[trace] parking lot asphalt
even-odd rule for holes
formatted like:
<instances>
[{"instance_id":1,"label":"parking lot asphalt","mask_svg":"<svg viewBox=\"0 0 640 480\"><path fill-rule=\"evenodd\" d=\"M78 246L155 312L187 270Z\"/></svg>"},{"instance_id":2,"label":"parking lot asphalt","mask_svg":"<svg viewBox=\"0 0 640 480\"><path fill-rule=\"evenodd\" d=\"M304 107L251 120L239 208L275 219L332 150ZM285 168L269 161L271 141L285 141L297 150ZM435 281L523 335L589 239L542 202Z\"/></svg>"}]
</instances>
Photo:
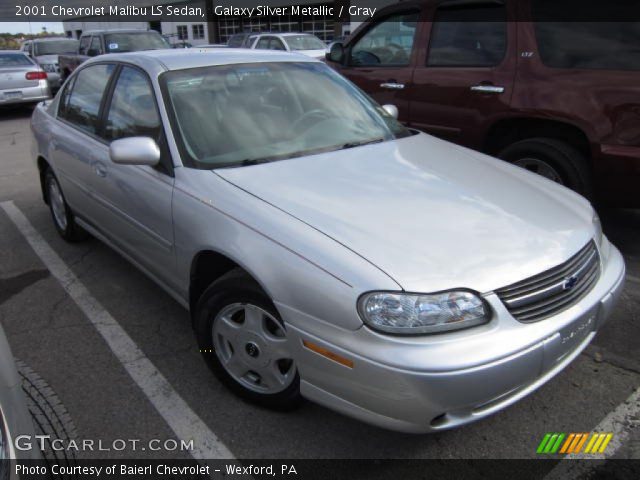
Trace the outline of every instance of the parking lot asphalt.
<instances>
[{"instance_id":1,"label":"parking lot asphalt","mask_svg":"<svg viewBox=\"0 0 640 480\"><path fill-rule=\"evenodd\" d=\"M79 244L67 244L56 234L48 209L42 201L37 172L30 154L29 109L0 110L0 202L12 201L94 298L105 308L193 411L237 458L534 458L537 445L546 432L588 432L594 430L607 415L627 399L640 385L640 210L606 210L601 212L605 233L623 252L627 266L627 282L621 300L605 328L598 334L592 345L558 376L530 396L497 415L460 429L427 435L405 435L371 427L308 402L292 413L275 413L242 402L225 389L209 372L199 353L187 312L151 281L116 253L94 238ZM0 208L0 317L14 354L42 376L58 394L73 418L80 438L111 443L115 439L169 439L177 437L163 417L139 387L86 316L44 264L6 213ZM123 451L84 451L78 458L189 458L189 453L127 449ZM640 436L632 421L623 427L629 434L614 456L640 458Z\"/></svg>"}]
</instances>

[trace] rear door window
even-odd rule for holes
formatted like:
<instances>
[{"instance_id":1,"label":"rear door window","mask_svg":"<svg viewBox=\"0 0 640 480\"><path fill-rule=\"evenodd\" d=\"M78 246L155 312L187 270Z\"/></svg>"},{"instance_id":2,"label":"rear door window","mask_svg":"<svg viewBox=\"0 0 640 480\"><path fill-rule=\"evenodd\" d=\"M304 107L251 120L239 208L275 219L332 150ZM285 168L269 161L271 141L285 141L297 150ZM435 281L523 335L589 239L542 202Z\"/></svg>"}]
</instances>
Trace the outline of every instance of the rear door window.
<instances>
[{"instance_id":1,"label":"rear door window","mask_svg":"<svg viewBox=\"0 0 640 480\"><path fill-rule=\"evenodd\" d=\"M533 15L539 53L542 61L545 65L554 68L581 69L640 70L640 22L612 22L548 21L562 18L558 2L550 0L534 0L533 5ZM635 18L638 6L636 2L627 2L629 12L628 18ZM584 8L589 8L589 3L585 2ZM617 4L616 8L626 8Z\"/></svg>"},{"instance_id":2,"label":"rear door window","mask_svg":"<svg viewBox=\"0 0 640 480\"><path fill-rule=\"evenodd\" d=\"M499 65L505 56L507 41L507 15L505 6L497 4L459 6L454 4L450 6L445 4L436 10L430 41L427 65L435 67L489 67Z\"/></svg>"},{"instance_id":3,"label":"rear door window","mask_svg":"<svg viewBox=\"0 0 640 480\"><path fill-rule=\"evenodd\" d=\"M67 121L81 130L91 134L98 134L99 128L99 117L101 104L105 89L115 68L113 64L100 64L90 66L81 70L75 77L74 85L69 92L69 96L60 107L59 112L59 116Z\"/></svg>"}]
</instances>

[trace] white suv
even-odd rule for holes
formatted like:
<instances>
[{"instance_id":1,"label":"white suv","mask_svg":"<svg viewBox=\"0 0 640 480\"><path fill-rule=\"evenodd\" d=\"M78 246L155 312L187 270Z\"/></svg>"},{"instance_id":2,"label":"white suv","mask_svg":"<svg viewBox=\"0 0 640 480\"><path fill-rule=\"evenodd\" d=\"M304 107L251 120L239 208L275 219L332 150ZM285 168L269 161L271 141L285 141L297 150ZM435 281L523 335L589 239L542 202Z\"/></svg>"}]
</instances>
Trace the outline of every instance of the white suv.
<instances>
[{"instance_id":1,"label":"white suv","mask_svg":"<svg viewBox=\"0 0 640 480\"><path fill-rule=\"evenodd\" d=\"M291 33L265 33L253 35L249 38L249 48L253 49L274 50L287 51L299 53L315 58L325 58L326 46L319 38L314 35L306 33Z\"/></svg>"}]
</instances>

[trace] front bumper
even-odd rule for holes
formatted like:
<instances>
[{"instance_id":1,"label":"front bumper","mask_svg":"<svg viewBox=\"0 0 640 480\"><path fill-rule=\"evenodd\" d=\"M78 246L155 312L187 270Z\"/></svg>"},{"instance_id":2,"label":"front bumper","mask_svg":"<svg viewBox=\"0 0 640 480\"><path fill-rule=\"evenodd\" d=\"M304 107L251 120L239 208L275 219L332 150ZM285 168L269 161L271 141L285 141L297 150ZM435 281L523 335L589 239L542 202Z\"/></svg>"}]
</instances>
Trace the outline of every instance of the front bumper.
<instances>
[{"instance_id":1,"label":"front bumper","mask_svg":"<svg viewBox=\"0 0 640 480\"><path fill-rule=\"evenodd\" d=\"M287 325L301 379L301 392L306 397L330 408L372 424L398 431L421 433L456 427L485 417L512 404L535 390L562 370L588 345L609 315L623 287L625 267L620 252L606 241L601 253L602 269L599 279L591 291L576 304L553 317L529 324L520 323L512 317L494 292L484 295L494 312L492 320L486 325L456 332L420 337L395 337L377 333L365 327L353 332L340 329L318 321L311 323L309 317L282 304L277 305ZM303 339L353 361L352 368L339 364L304 347Z\"/></svg>"}]
</instances>

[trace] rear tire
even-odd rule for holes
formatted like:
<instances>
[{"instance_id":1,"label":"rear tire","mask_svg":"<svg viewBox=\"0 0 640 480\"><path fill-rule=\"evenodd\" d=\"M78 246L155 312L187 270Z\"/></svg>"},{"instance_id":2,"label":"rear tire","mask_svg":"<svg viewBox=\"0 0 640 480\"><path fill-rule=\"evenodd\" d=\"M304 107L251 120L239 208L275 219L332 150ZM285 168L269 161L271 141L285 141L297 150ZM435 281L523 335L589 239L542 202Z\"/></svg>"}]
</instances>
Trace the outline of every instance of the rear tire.
<instances>
[{"instance_id":1,"label":"rear tire","mask_svg":"<svg viewBox=\"0 0 640 480\"><path fill-rule=\"evenodd\" d=\"M200 350L207 364L219 380L235 394L248 401L274 410L285 411L294 409L301 403L300 380L295 363L290 355L285 327L275 307L256 282L240 269L236 269L226 274L209 286L198 301L195 314L195 329Z\"/></svg>"},{"instance_id":2,"label":"rear tire","mask_svg":"<svg viewBox=\"0 0 640 480\"><path fill-rule=\"evenodd\" d=\"M510 145L500 152L498 156L502 159L557 182L588 198L592 198L593 189L591 172L587 159L579 150L565 142L555 139L539 137L519 141Z\"/></svg>"},{"instance_id":3,"label":"rear tire","mask_svg":"<svg viewBox=\"0 0 640 480\"><path fill-rule=\"evenodd\" d=\"M54 225L62 238L68 242L78 242L84 240L88 237L88 233L75 223L75 216L66 202L59 183L57 179L50 168L46 169L44 183L46 194Z\"/></svg>"}]
</instances>

